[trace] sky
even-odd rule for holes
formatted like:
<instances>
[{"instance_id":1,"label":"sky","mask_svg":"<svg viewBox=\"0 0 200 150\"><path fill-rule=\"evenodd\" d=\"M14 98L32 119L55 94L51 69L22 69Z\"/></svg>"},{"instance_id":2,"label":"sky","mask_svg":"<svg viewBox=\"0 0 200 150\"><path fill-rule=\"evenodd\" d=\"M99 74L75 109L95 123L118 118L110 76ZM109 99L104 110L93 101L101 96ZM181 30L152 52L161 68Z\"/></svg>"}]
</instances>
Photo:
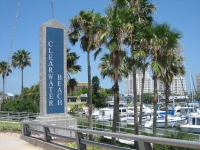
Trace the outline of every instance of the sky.
<instances>
[{"instance_id":1,"label":"sky","mask_svg":"<svg viewBox=\"0 0 200 150\"><path fill-rule=\"evenodd\" d=\"M52 13L51 0L0 0L0 62L2 61L11 62L11 55L18 50L24 49L29 52L32 59L31 63L31 67L26 67L24 70L24 87L30 87L37 84L39 81L39 57L40 53L39 46L39 38L40 26L44 23L52 19ZM183 45L185 59L186 73L185 77L186 81L186 90L190 92L190 72L192 75L196 84L196 75L200 73L200 16L199 18L200 10L200 0L151 0L151 2L157 6L154 16L154 20L158 23L162 23L166 22L171 25L172 29L176 29L180 31L183 36L180 41ZM66 26L67 30L69 26L69 20L79 13L80 10L87 10L101 13L103 16L105 8L112 0L54 0L54 18ZM76 52L80 57L77 63L82 66L82 72L72 76L77 79L78 82L87 82L87 54L83 52L78 43L73 47L67 40L67 47L71 49L72 52ZM12 74L6 77L5 92L6 93L20 94L21 88L21 70L12 68ZM100 72L97 67L98 67L100 56L94 61L92 52L91 57L91 76L98 76L100 80L100 86L104 88L111 88L113 84L109 78L104 79L100 76ZM125 78L123 81L119 83L120 89L120 94L125 94ZM2 78L0 78L0 91L3 91L3 85ZM16 15L17 17L16 29L14 30L16 19ZM16 14L19 7L18 15ZM107 51L106 49L102 54ZM12 41L12 37L14 37Z\"/></svg>"}]
</instances>

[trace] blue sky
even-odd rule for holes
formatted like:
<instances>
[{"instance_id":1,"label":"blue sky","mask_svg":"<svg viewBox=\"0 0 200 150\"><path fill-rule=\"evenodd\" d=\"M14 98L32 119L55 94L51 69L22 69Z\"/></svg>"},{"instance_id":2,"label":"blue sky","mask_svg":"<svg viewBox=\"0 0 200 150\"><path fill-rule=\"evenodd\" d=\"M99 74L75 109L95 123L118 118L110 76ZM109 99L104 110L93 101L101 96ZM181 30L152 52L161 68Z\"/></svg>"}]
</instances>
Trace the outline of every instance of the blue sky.
<instances>
[{"instance_id":1,"label":"blue sky","mask_svg":"<svg viewBox=\"0 0 200 150\"><path fill-rule=\"evenodd\" d=\"M15 51L23 49L32 53L30 55L32 59L31 66L24 69L24 87L29 87L38 83L39 81L39 29L42 24L52 19L51 0L21 0L19 13L18 16L18 20L12 48L10 48L12 35L18 7L19 0L0 0L0 61L8 61L11 56ZM196 74L200 74L200 65L199 61L200 57L200 2L199 0L151 0L157 7L154 17L155 21L159 23L167 22L174 28L182 32L183 38L180 40L183 45L185 58L186 70L187 74L185 75L187 86L187 91L190 91L190 76L189 74L191 71L196 83ZM55 0L54 5L54 18L64 24L68 29L69 25L68 20L79 13L80 10L90 10L94 9L95 12L100 12L104 16L104 10L111 0ZM20 94L21 86L21 72L17 67L16 69L12 69L13 73L9 75L6 79L5 92L7 93ZM87 55L80 50L80 45L72 46L67 40L67 46L77 53L80 57L78 64L82 65L82 72L73 76L80 82L87 82ZM91 55L91 76L98 76L102 87L109 88L113 85L109 78L103 79L100 76L99 70L97 68L99 62L98 58L95 62ZM120 92L122 95L125 91L125 84L124 80L120 84ZM0 78L0 91L2 91L2 78Z\"/></svg>"}]
</instances>

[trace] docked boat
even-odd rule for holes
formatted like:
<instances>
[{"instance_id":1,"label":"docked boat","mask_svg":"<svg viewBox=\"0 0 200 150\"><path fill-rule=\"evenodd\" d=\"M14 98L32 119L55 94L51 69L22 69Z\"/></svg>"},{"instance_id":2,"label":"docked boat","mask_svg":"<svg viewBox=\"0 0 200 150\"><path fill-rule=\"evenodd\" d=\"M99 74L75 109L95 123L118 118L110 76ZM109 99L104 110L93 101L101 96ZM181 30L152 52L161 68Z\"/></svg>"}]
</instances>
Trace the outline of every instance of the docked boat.
<instances>
[{"instance_id":1,"label":"docked boat","mask_svg":"<svg viewBox=\"0 0 200 150\"><path fill-rule=\"evenodd\" d=\"M127 123L127 125L134 125L134 116L130 117L127 117L126 121ZM146 121L148 121L148 117L147 116L143 116L142 119L142 125L145 125ZM138 118L138 123L139 121L139 116Z\"/></svg>"},{"instance_id":2,"label":"docked boat","mask_svg":"<svg viewBox=\"0 0 200 150\"><path fill-rule=\"evenodd\" d=\"M185 123L188 119L188 117L180 117L168 116L168 127L180 126L180 125ZM164 128L165 126L165 116L163 115L158 115L157 118L156 127L160 128ZM151 127L149 128L153 127L153 118L151 118L148 122L147 120L144 126L147 127Z\"/></svg>"},{"instance_id":3,"label":"docked boat","mask_svg":"<svg viewBox=\"0 0 200 150\"><path fill-rule=\"evenodd\" d=\"M112 108L103 108L99 109L99 114L96 118L97 121L108 121L113 120L113 113L114 109ZM128 107L120 107L119 110L119 114L120 118L126 117L128 113L133 113L132 111L128 111Z\"/></svg>"},{"instance_id":4,"label":"docked boat","mask_svg":"<svg viewBox=\"0 0 200 150\"><path fill-rule=\"evenodd\" d=\"M200 134L200 114L195 114L197 115L190 116L187 124L183 124L179 127L184 131L189 132L196 133Z\"/></svg>"}]
</instances>

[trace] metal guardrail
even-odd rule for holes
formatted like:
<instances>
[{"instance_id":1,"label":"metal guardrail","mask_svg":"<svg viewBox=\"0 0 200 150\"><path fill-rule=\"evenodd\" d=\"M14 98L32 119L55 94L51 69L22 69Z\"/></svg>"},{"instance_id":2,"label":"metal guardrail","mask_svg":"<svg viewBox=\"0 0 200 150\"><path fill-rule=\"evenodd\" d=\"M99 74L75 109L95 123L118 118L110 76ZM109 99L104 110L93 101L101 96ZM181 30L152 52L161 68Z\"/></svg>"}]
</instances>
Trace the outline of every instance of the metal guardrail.
<instances>
[{"instance_id":1,"label":"metal guardrail","mask_svg":"<svg viewBox=\"0 0 200 150\"><path fill-rule=\"evenodd\" d=\"M10 130L11 134L13 131L13 127L16 122L27 121L35 119L39 114L37 113L21 112L4 111L3 111L0 111L0 132L2 128L5 127L9 130ZM9 123L5 125L4 121L5 122L9 122Z\"/></svg>"},{"instance_id":2,"label":"metal guardrail","mask_svg":"<svg viewBox=\"0 0 200 150\"><path fill-rule=\"evenodd\" d=\"M101 143L96 142L85 139L84 139L83 133L89 134L103 136L107 136L117 138L119 139L132 140L138 141L139 147L139 149L144 150L152 150L152 146L151 145L152 143L168 145L182 147L197 149L199 149L200 145L200 142L191 141L162 138L145 136L139 135L127 134L117 133L111 132L97 131L92 130L75 128L65 127L50 125L41 124L30 122L22 122L22 130L23 128L22 135L25 136L31 136L32 132L34 132L45 135L44 136L44 140L47 142L51 142L52 137L58 137L64 139L70 140L71 141L75 141L77 145L77 149L80 150L84 150L86 149L86 145L89 145L101 147L110 149L121 150L129 150L126 148L124 148L117 146ZM59 135L60 134L51 133L49 128L54 128L57 130L66 130L72 132L74 132L75 136L75 137ZM37 130L31 127L32 126L39 126L43 128L43 131Z\"/></svg>"},{"instance_id":3,"label":"metal guardrail","mask_svg":"<svg viewBox=\"0 0 200 150\"><path fill-rule=\"evenodd\" d=\"M32 120L36 118L39 114L40 113L36 113L24 112L19 112L5 111L0 111L0 118L7 117L13 117L13 119L15 119L17 121L22 121L23 118L27 118L28 120Z\"/></svg>"},{"instance_id":4,"label":"metal guardrail","mask_svg":"<svg viewBox=\"0 0 200 150\"><path fill-rule=\"evenodd\" d=\"M93 130L106 131L111 131L112 125L112 121L105 121L107 122L93 120ZM159 136L164 136L168 135L172 133L173 134L181 131L180 128L176 127L178 128L170 128L166 129L162 128L157 128L156 131L157 129L156 135ZM121 133L126 133L122 131L125 130L134 131L134 127L133 125L129 125L125 122L117 122L117 127L118 131L116 132ZM76 125L80 128L88 129L89 127L88 118L81 117L75 116L74 116L77 120L78 121L78 125ZM139 124L139 133L153 134L153 132L152 128L144 127L146 126L140 126ZM186 133L189 135L193 137L195 141L200 141L200 134L190 133Z\"/></svg>"}]
</instances>

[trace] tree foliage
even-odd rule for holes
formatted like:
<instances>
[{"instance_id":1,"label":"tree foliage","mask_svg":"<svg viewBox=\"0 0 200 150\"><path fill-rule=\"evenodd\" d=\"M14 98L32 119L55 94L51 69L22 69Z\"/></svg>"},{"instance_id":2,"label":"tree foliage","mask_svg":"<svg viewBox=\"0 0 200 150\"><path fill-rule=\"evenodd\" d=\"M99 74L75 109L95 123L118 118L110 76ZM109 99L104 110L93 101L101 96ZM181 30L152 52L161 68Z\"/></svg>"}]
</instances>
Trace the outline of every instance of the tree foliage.
<instances>
[{"instance_id":1,"label":"tree foliage","mask_svg":"<svg viewBox=\"0 0 200 150\"><path fill-rule=\"evenodd\" d=\"M8 63L4 61L0 62L0 73L2 76L3 84L2 99L4 102L4 96L5 90L4 92L5 88L5 79L7 75L8 77L11 72L12 74L12 69L11 71L10 67L9 63Z\"/></svg>"},{"instance_id":2,"label":"tree foliage","mask_svg":"<svg viewBox=\"0 0 200 150\"><path fill-rule=\"evenodd\" d=\"M76 56L78 55L74 52L71 52L69 48L67 50L67 74L68 76L67 89L68 94L72 92L73 90L74 92L74 88L77 84L77 82L75 78L71 78L71 75L76 74L79 72L81 72L82 68L81 66L77 64L77 62L80 56Z\"/></svg>"},{"instance_id":3,"label":"tree foliage","mask_svg":"<svg viewBox=\"0 0 200 150\"><path fill-rule=\"evenodd\" d=\"M99 78L96 76L95 75L92 79L92 98L93 104L95 108L99 108L106 107L105 98L106 100L107 95L105 90L101 88L100 89L99 83L100 85Z\"/></svg>"},{"instance_id":4,"label":"tree foliage","mask_svg":"<svg viewBox=\"0 0 200 150\"><path fill-rule=\"evenodd\" d=\"M25 67L30 66L31 66L31 61L30 52L26 51L23 49L22 50L18 50L18 51L13 53L12 58L12 65L14 68L18 68L17 67L21 70L22 74L21 79L21 93L23 99L23 87L24 89L23 84L23 77L24 79L23 75L23 71Z\"/></svg>"},{"instance_id":5,"label":"tree foliage","mask_svg":"<svg viewBox=\"0 0 200 150\"><path fill-rule=\"evenodd\" d=\"M27 99L7 99L2 105L2 111L7 111L22 112L28 112L37 113L39 110L38 106L31 100Z\"/></svg>"}]
</instances>

